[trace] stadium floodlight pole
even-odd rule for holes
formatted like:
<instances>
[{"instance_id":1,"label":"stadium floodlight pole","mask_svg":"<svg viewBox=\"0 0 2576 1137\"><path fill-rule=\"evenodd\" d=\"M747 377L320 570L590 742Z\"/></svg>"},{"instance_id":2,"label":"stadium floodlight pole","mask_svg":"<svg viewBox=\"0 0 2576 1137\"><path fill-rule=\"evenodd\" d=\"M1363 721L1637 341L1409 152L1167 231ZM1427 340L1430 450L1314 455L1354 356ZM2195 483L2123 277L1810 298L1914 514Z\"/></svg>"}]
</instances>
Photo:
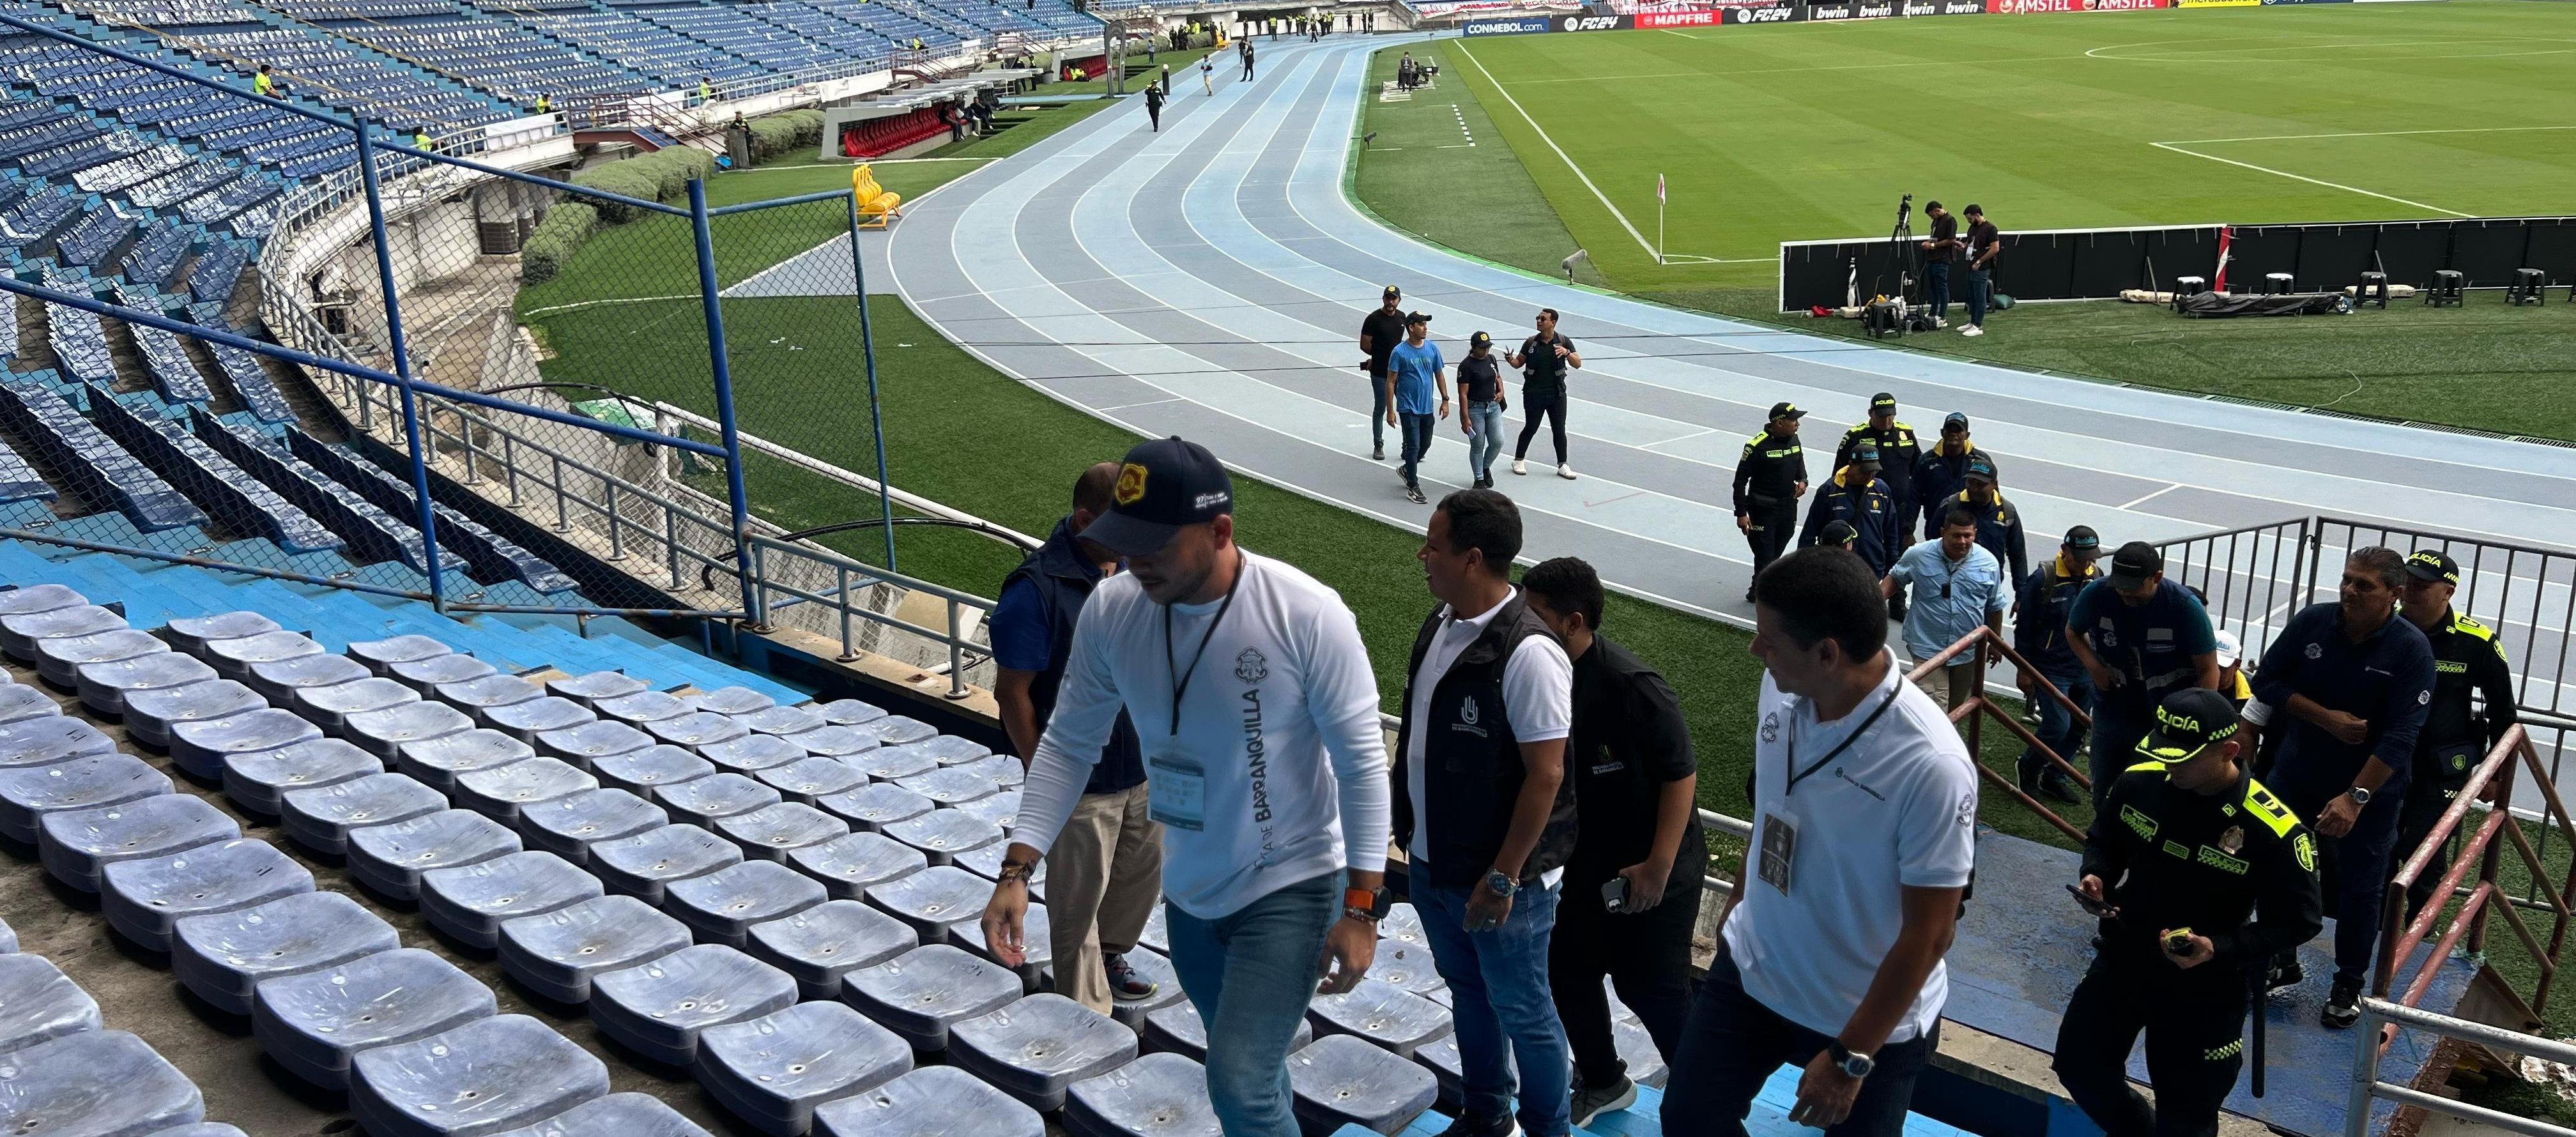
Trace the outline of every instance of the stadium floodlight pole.
<instances>
[{"instance_id":1,"label":"stadium floodlight pole","mask_svg":"<svg viewBox=\"0 0 2576 1137\"><path fill-rule=\"evenodd\" d=\"M357 152L379 275L389 346L393 356L418 514L416 521L422 538L422 559L433 611L444 610L444 593L437 540L435 504L431 496L422 426L413 379L413 371L399 305L396 279L392 265L370 125L364 117L353 116Z\"/></svg>"},{"instance_id":2,"label":"stadium floodlight pole","mask_svg":"<svg viewBox=\"0 0 2576 1137\"><path fill-rule=\"evenodd\" d=\"M754 574L749 547L750 522L727 350L720 308L720 291L712 247L710 218L703 179L693 177L686 182L710 356L718 419L726 465L736 557L736 570L747 620L755 630L767 627L766 605L754 585Z\"/></svg>"},{"instance_id":3,"label":"stadium floodlight pole","mask_svg":"<svg viewBox=\"0 0 2576 1137\"><path fill-rule=\"evenodd\" d=\"M891 572L897 572L894 522L876 363L873 354L873 342L863 258L859 242L859 224L854 191L848 201L848 220L862 344L863 366L867 382L885 541L886 568Z\"/></svg>"}]
</instances>

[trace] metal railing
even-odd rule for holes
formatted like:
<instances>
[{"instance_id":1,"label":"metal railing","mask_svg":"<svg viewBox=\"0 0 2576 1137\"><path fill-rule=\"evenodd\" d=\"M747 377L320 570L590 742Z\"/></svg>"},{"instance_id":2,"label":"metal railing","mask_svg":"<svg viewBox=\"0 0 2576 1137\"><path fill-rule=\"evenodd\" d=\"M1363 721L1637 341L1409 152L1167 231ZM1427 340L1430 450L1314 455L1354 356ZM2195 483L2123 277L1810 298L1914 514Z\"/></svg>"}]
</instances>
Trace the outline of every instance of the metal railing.
<instances>
[{"instance_id":1,"label":"metal railing","mask_svg":"<svg viewBox=\"0 0 2576 1137\"><path fill-rule=\"evenodd\" d=\"M2406 1028L2426 1030L2447 1038L2480 1044L2504 1053L2526 1055L2562 1064L2576 1064L2576 1043L2545 1038L2427 1011L2374 997L2361 1000L2360 1030L2356 1031L2355 1060L2351 1089L2345 1113L2344 1137L2369 1137L2373 1100L2386 1100L2398 1105L2459 1118L2529 1137L2576 1137L2576 1131L2540 1120L2497 1111L2381 1080L2379 1072L2386 1048L2379 1042L2383 1034Z\"/></svg>"},{"instance_id":2,"label":"metal railing","mask_svg":"<svg viewBox=\"0 0 2576 1137\"><path fill-rule=\"evenodd\" d=\"M2498 807L2510 801L2516 765L2527 766L2538 783L2547 807L2541 823L2576 839L2576 827L2547 778L2527 733L2516 725L2490 750L2414 853L2394 874L2383 900L2381 942L2372 993L2411 1008L2420 1002L2455 949L2464 945L2473 958L2484 955L2488 911L2500 912L2540 971L2526 1008L2535 1019L2546 1006L2576 899L2576 869L2552 883L2552 872L2512 809ZM2420 914L2407 916L2408 893L2462 825L2471 808L2484 803L2486 817L2466 839L2431 894L2446 899L2459 894L2462 883L2473 870L2478 878L2427 958L2399 990L2395 983L2448 905L2428 903ZM2547 948L2535 937L2514 903L2497 903L2503 849L2495 840L2501 834L2510 840L2553 920Z\"/></svg>"}]
</instances>

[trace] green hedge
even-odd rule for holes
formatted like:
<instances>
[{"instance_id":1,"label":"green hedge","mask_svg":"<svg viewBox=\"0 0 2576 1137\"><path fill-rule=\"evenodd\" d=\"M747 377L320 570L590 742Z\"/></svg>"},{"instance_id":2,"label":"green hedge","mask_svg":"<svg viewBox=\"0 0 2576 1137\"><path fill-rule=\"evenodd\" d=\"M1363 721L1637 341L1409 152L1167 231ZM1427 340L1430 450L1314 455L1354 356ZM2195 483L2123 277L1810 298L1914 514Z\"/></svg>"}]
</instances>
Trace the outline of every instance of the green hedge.
<instances>
[{"instance_id":1,"label":"green hedge","mask_svg":"<svg viewBox=\"0 0 2576 1137\"><path fill-rule=\"evenodd\" d=\"M661 177L640 158L607 163L580 171L571 180L575 185L638 199L660 200L664 195ZM599 212L601 219L611 224L622 224L633 219L637 211L625 203L603 199L595 199L591 202Z\"/></svg>"},{"instance_id":2,"label":"green hedge","mask_svg":"<svg viewBox=\"0 0 2576 1137\"><path fill-rule=\"evenodd\" d=\"M583 245L599 223L599 212L591 206L575 202L561 202L550 208L521 249L523 284L536 285L553 278Z\"/></svg>"}]
</instances>

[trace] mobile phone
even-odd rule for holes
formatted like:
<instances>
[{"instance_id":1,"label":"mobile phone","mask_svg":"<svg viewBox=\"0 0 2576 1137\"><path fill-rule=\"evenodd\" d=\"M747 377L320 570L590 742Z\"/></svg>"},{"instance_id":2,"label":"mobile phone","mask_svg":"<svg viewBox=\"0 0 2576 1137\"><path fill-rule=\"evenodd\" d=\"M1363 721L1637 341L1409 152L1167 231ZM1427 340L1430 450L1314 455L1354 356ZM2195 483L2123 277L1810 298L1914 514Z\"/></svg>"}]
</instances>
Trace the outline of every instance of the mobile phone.
<instances>
[{"instance_id":1,"label":"mobile phone","mask_svg":"<svg viewBox=\"0 0 2576 1137\"><path fill-rule=\"evenodd\" d=\"M1623 911L1627 898L1628 879L1623 876L1615 876L1602 885L1602 898L1605 909L1613 913Z\"/></svg>"},{"instance_id":2,"label":"mobile phone","mask_svg":"<svg viewBox=\"0 0 2576 1137\"><path fill-rule=\"evenodd\" d=\"M2098 917L2107 915L2110 910L2108 905L2085 894L2075 885L2070 884L2063 886L2087 913Z\"/></svg>"}]
</instances>

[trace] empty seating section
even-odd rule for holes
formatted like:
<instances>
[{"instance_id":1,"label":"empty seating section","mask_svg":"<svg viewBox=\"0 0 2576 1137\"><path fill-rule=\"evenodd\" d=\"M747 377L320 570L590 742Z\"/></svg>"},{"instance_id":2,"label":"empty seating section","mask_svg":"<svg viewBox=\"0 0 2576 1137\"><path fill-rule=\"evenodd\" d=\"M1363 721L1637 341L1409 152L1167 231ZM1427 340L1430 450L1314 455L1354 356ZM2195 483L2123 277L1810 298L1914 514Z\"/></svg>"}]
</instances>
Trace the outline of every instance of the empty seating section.
<instances>
[{"instance_id":1,"label":"empty seating section","mask_svg":"<svg viewBox=\"0 0 2576 1137\"><path fill-rule=\"evenodd\" d=\"M477 579L487 583L504 579L516 579L541 593L552 594L572 590L577 584L550 564L460 513L434 502L443 549L461 550ZM385 470L342 449L318 442L298 428L288 427L289 451L391 515L409 518L419 507L410 487Z\"/></svg>"},{"instance_id":2,"label":"empty seating section","mask_svg":"<svg viewBox=\"0 0 2576 1137\"><path fill-rule=\"evenodd\" d=\"M95 198L64 186L46 185L31 190L4 214L0 214L0 249L21 249L40 242L87 207Z\"/></svg>"},{"instance_id":3,"label":"empty seating section","mask_svg":"<svg viewBox=\"0 0 2576 1137\"><path fill-rule=\"evenodd\" d=\"M277 0L270 6L300 20L319 21L360 19L375 20L390 20L404 17L454 14L456 8L443 0Z\"/></svg>"},{"instance_id":4,"label":"empty seating section","mask_svg":"<svg viewBox=\"0 0 2576 1137\"><path fill-rule=\"evenodd\" d=\"M0 418L18 439L26 441L44 461L73 480L72 489L96 504L122 511L139 530L150 531L206 523L204 513L52 390L29 384L0 386Z\"/></svg>"},{"instance_id":5,"label":"empty seating section","mask_svg":"<svg viewBox=\"0 0 2576 1137\"><path fill-rule=\"evenodd\" d=\"M111 4L98 5L121 18L156 28L252 22L255 17L227 0L116 0Z\"/></svg>"},{"instance_id":6,"label":"empty seating section","mask_svg":"<svg viewBox=\"0 0 2576 1137\"><path fill-rule=\"evenodd\" d=\"M925 107L901 113L844 124L839 145L846 157L875 157L948 132L949 125L941 121L936 108Z\"/></svg>"},{"instance_id":7,"label":"empty seating section","mask_svg":"<svg viewBox=\"0 0 2576 1137\"><path fill-rule=\"evenodd\" d=\"M790 72L851 66L858 60L881 57L872 50L865 52L828 43L817 43L728 6L668 5L622 8L624 12L669 29L710 43L718 43L764 67Z\"/></svg>"},{"instance_id":8,"label":"empty seating section","mask_svg":"<svg viewBox=\"0 0 2576 1137\"><path fill-rule=\"evenodd\" d=\"M192 231L164 218L147 228L119 262L126 279L150 284L156 287L165 286L177 274L183 260L194 246L195 238Z\"/></svg>"},{"instance_id":9,"label":"empty seating section","mask_svg":"<svg viewBox=\"0 0 2576 1137\"><path fill-rule=\"evenodd\" d=\"M526 25L659 80L664 85L693 86L702 76L717 82L738 81L764 75L763 66L716 45L625 14L592 10L586 2L573 4L501 4ZM523 11L541 7L555 10Z\"/></svg>"},{"instance_id":10,"label":"empty seating section","mask_svg":"<svg viewBox=\"0 0 2576 1137\"><path fill-rule=\"evenodd\" d=\"M737 5L740 10L798 36L841 47L857 55L870 58L889 57L894 44L881 34L797 0L761 0Z\"/></svg>"},{"instance_id":11,"label":"empty seating section","mask_svg":"<svg viewBox=\"0 0 2576 1137\"><path fill-rule=\"evenodd\" d=\"M817 9L885 36L893 45L909 47L915 37L920 38L926 48L941 49L954 48L962 38L955 28L939 26L914 17L906 11L871 0L799 0Z\"/></svg>"},{"instance_id":12,"label":"empty seating section","mask_svg":"<svg viewBox=\"0 0 2576 1137\"><path fill-rule=\"evenodd\" d=\"M281 423L294 421L295 414L257 356L243 349L209 341L207 346L227 379L253 414L264 422Z\"/></svg>"},{"instance_id":13,"label":"empty seating section","mask_svg":"<svg viewBox=\"0 0 2576 1137\"><path fill-rule=\"evenodd\" d=\"M288 7L434 7L439 15L396 22L373 22L382 18L369 10L370 23L334 25L337 33L462 78L524 104L532 104L539 93L558 97L570 93L635 91L656 86L648 76L604 62L508 21L465 18L443 3L425 5L415 0L294 0Z\"/></svg>"},{"instance_id":14,"label":"empty seating section","mask_svg":"<svg viewBox=\"0 0 2576 1137\"><path fill-rule=\"evenodd\" d=\"M195 433L211 448L340 535L355 558L366 564L393 559L418 572L426 567L418 528L389 514L307 464L285 453L265 436L205 414L195 417ZM441 563L463 563L442 547Z\"/></svg>"},{"instance_id":15,"label":"empty seating section","mask_svg":"<svg viewBox=\"0 0 2576 1137\"><path fill-rule=\"evenodd\" d=\"M432 133L501 121L516 112L453 81L437 79L422 70L342 42L324 40L283 28L209 32L194 40L237 60L258 60L288 75L294 88L344 111L367 114L404 133L427 127Z\"/></svg>"},{"instance_id":16,"label":"empty seating section","mask_svg":"<svg viewBox=\"0 0 2576 1137\"><path fill-rule=\"evenodd\" d=\"M91 397L99 425L134 453L151 456L153 463L199 502L207 503L227 529L257 533L293 553L338 549L344 543L322 524L252 477L149 404L130 406L95 388Z\"/></svg>"}]
</instances>

